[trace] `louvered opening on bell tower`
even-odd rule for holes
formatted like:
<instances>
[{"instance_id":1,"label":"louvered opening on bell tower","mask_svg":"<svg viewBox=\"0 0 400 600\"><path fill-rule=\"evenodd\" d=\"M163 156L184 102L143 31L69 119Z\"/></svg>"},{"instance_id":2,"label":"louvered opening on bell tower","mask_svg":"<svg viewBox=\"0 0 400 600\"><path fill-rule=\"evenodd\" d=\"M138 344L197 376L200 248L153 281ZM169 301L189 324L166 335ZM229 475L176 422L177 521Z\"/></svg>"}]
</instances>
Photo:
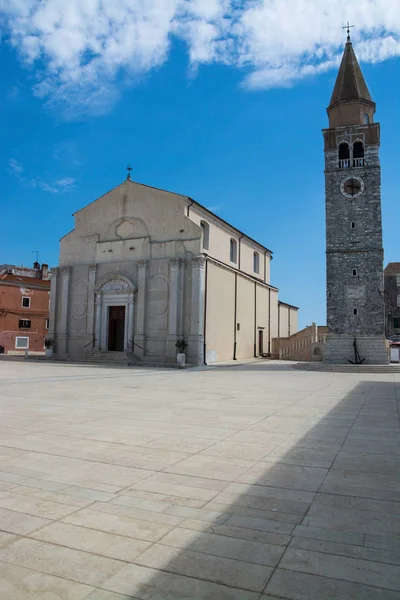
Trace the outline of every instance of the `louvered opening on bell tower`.
<instances>
[{"instance_id":1,"label":"louvered opening on bell tower","mask_svg":"<svg viewBox=\"0 0 400 600\"><path fill-rule=\"evenodd\" d=\"M340 169L359 168L365 166L365 152L364 143L360 140L356 140L352 145L347 142L340 142L338 150L338 165Z\"/></svg>"}]
</instances>

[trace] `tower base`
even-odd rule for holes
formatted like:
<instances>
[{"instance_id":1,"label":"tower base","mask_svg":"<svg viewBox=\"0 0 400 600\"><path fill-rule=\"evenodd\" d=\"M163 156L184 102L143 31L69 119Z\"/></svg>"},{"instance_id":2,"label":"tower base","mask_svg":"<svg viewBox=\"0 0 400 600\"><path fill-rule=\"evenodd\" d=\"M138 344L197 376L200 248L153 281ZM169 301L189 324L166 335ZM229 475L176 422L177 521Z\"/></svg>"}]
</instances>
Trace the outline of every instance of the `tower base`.
<instances>
[{"instance_id":1,"label":"tower base","mask_svg":"<svg viewBox=\"0 0 400 600\"><path fill-rule=\"evenodd\" d=\"M327 364L349 364L349 361L355 362L354 336L342 335L328 334L324 348L323 362ZM356 340L358 353L360 360L364 359L362 364L376 364L385 365L389 364L389 353L384 336L356 336Z\"/></svg>"}]
</instances>

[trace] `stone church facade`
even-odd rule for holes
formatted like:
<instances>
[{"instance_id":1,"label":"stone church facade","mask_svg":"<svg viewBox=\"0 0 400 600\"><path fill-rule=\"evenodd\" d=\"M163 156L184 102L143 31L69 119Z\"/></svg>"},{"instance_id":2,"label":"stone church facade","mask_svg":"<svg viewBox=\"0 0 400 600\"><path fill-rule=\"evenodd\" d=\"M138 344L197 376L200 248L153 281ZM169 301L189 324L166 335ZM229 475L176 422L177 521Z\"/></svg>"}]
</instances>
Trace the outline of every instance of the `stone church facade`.
<instances>
[{"instance_id":1,"label":"stone church facade","mask_svg":"<svg viewBox=\"0 0 400 600\"><path fill-rule=\"evenodd\" d=\"M348 36L347 42L330 104L327 110L329 118L329 128L323 131L325 147L326 211L327 308L328 334L324 351L324 363L343 363L362 361L366 364L388 364L388 357L385 336L382 227L381 210L381 176L379 152L380 138L380 126L374 119L376 106L372 99Z\"/></svg>"},{"instance_id":2,"label":"stone church facade","mask_svg":"<svg viewBox=\"0 0 400 600\"><path fill-rule=\"evenodd\" d=\"M106 357L124 353L131 362L176 362L176 341L183 338L187 343L187 362L196 365L234 359L250 358L271 353L271 341L290 319L292 333L297 331L297 307L285 303L285 310L278 310L278 289L270 284L270 267L272 252L190 198L133 182L129 179L74 214L76 228L61 239L59 267L52 270L49 338L54 338L54 354L60 358Z\"/></svg>"}]
</instances>

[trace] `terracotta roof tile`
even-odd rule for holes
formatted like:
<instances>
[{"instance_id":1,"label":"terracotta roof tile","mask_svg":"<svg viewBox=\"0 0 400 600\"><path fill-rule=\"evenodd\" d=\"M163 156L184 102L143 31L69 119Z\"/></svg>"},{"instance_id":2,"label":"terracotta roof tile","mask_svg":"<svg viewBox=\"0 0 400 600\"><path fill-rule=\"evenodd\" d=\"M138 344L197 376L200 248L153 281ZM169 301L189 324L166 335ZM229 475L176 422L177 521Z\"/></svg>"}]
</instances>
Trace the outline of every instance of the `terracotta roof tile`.
<instances>
[{"instance_id":1,"label":"terracotta roof tile","mask_svg":"<svg viewBox=\"0 0 400 600\"><path fill-rule=\"evenodd\" d=\"M46 289L50 290L50 286L51 284L50 280L44 280L36 278L17 275L10 274L4 273L6 274L0 274L0 285L2 282L9 283L22 284L26 284L27 287L31 286L42 287Z\"/></svg>"},{"instance_id":2,"label":"terracotta roof tile","mask_svg":"<svg viewBox=\"0 0 400 600\"><path fill-rule=\"evenodd\" d=\"M391 273L395 274L400 273L400 262L390 262L392 263L388 263L388 264L384 270L384 273L387 274L391 274Z\"/></svg>"}]
</instances>

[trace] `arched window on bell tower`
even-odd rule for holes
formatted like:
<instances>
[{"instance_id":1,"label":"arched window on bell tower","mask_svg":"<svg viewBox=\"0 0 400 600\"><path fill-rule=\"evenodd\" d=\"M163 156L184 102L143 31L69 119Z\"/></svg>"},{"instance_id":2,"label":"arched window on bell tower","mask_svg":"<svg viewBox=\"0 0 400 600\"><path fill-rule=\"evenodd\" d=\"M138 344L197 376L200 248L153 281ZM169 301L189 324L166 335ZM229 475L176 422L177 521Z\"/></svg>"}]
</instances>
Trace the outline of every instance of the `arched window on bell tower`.
<instances>
[{"instance_id":1,"label":"arched window on bell tower","mask_svg":"<svg viewBox=\"0 0 400 600\"><path fill-rule=\"evenodd\" d=\"M367 125L370 123L370 118L368 114L366 113L365 112L363 119L364 124Z\"/></svg>"},{"instance_id":2,"label":"arched window on bell tower","mask_svg":"<svg viewBox=\"0 0 400 600\"><path fill-rule=\"evenodd\" d=\"M350 148L348 143L346 142L342 142L339 146L339 168L349 168L350 166Z\"/></svg>"},{"instance_id":3,"label":"arched window on bell tower","mask_svg":"<svg viewBox=\"0 0 400 600\"><path fill-rule=\"evenodd\" d=\"M364 146L363 142L358 140L354 142L353 147L353 167L362 167L365 165L364 152Z\"/></svg>"}]
</instances>

